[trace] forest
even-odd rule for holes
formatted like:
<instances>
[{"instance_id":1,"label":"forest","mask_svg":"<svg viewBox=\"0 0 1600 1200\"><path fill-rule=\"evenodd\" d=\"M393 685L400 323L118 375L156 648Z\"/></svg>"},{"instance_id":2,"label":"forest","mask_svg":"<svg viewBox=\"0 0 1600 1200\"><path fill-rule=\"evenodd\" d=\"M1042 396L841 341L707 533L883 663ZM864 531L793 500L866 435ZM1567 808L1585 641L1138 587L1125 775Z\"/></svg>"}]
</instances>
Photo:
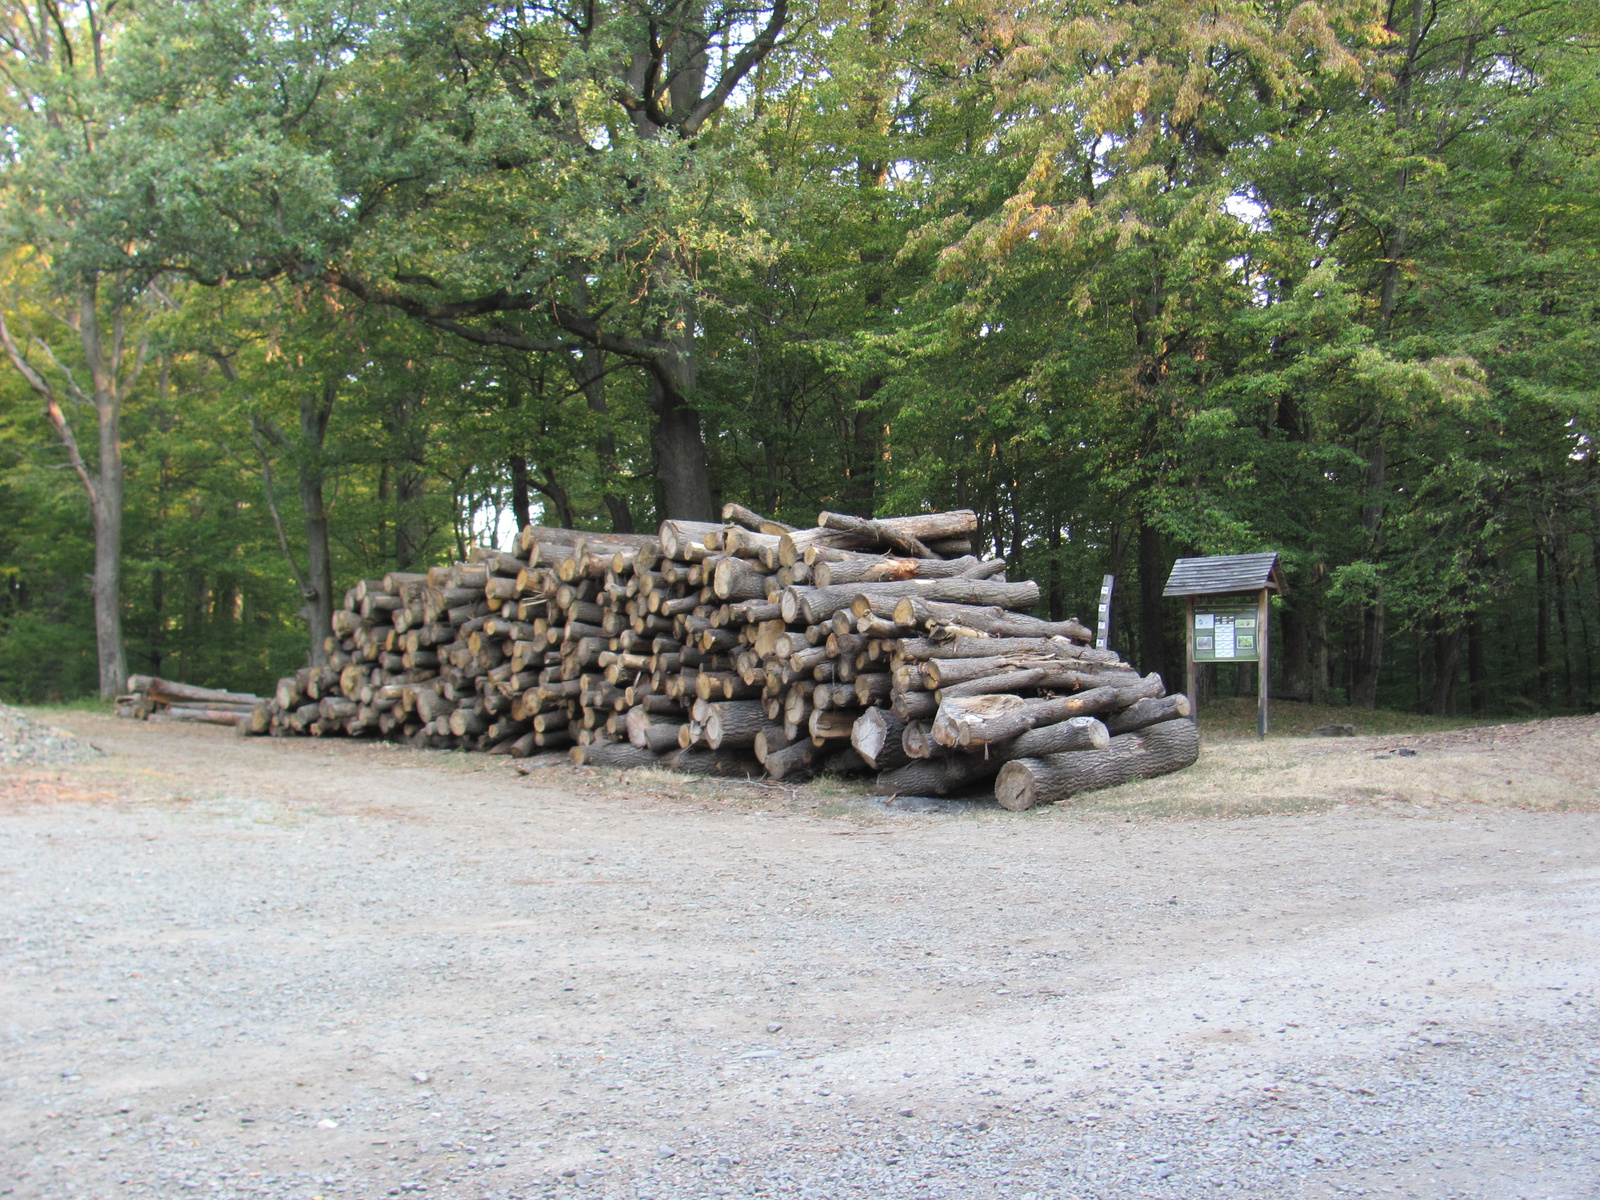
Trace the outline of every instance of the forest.
<instances>
[{"instance_id":1,"label":"forest","mask_svg":"<svg viewBox=\"0 0 1600 1200\"><path fill-rule=\"evenodd\" d=\"M523 524L647 532L664 518L711 519L728 500L799 526L824 509L873 517L972 507L983 547L1044 588L1039 616L1092 618L1103 574L1118 576L1115 648L1181 687L1181 606L1160 594L1177 556L1279 550L1291 589L1274 609L1274 695L1320 703L1482 716L1593 710L1600 696L1600 0L388 0L0 0L5 141L0 204L0 697L21 702L115 695L130 671L256 692L321 652L333 608L359 579L460 559L473 544L510 548ZM1254 686L1229 672L1207 683L1223 696Z\"/></svg>"}]
</instances>

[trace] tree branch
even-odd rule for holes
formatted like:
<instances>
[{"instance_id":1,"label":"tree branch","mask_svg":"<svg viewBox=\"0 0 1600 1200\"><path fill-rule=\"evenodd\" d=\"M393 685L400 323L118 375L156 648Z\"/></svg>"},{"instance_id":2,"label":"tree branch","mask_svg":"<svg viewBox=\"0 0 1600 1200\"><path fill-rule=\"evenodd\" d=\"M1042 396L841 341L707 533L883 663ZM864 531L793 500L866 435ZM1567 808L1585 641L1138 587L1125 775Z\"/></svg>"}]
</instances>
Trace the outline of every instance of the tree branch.
<instances>
[{"instance_id":1,"label":"tree branch","mask_svg":"<svg viewBox=\"0 0 1600 1200\"><path fill-rule=\"evenodd\" d=\"M11 334L2 309L0 309L0 341L12 363L28 384L45 402L46 415L67 452L69 462L85 487L93 516L97 526L101 515L100 497L79 449L72 427L61 408L53 388L23 357Z\"/></svg>"}]
</instances>

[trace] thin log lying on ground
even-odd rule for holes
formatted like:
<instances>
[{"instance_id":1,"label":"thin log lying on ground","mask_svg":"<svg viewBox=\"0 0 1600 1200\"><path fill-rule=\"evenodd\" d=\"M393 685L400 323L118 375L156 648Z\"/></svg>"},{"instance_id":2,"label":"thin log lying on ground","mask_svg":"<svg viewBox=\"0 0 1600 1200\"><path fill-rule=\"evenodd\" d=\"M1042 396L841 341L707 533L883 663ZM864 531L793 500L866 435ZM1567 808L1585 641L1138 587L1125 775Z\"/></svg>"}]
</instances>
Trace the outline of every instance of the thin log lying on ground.
<instances>
[{"instance_id":1,"label":"thin log lying on ground","mask_svg":"<svg viewBox=\"0 0 1600 1200\"><path fill-rule=\"evenodd\" d=\"M203 687L146 675L131 675L127 681L127 693L117 698L116 715L138 719L167 720L233 725L248 722L265 702L253 694Z\"/></svg>"}]
</instances>

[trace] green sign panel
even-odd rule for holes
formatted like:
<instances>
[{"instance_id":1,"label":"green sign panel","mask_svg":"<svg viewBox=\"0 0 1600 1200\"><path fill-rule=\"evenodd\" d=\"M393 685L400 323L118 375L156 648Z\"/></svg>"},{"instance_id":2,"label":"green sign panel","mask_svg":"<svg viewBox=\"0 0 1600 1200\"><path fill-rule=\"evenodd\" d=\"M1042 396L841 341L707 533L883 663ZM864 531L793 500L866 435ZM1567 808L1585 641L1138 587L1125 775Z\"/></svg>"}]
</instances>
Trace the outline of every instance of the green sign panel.
<instances>
[{"instance_id":1,"label":"green sign panel","mask_svg":"<svg viewBox=\"0 0 1600 1200\"><path fill-rule=\"evenodd\" d=\"M1259 610L1256 601L1196 598L1194 612L1194 657L1197 662L1259 662L1261 644L1258 635Z\"/></svg>"}]
</instances>

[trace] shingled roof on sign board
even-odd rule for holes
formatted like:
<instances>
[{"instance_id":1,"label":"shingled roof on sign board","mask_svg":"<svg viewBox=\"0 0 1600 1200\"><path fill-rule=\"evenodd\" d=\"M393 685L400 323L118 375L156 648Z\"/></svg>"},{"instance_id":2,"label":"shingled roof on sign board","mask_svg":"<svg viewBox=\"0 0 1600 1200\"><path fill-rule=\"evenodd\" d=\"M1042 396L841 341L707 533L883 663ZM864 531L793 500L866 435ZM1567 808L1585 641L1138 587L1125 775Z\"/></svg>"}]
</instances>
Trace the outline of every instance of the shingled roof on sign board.
<instances>
[{"instance_id":1,"label":"shingled roof on sign board","mask_svg":"<svg viewBox=\"0 0 1600 1200\"><path fill-rule=\"evenodd\" d=\"M1280 594L1287 594L1287 584L1276 552L1178 559L1175 564L1162 594L1167 597L1222 594L1255 591L1265 588Z\"/></svg>"}]
</instances>

